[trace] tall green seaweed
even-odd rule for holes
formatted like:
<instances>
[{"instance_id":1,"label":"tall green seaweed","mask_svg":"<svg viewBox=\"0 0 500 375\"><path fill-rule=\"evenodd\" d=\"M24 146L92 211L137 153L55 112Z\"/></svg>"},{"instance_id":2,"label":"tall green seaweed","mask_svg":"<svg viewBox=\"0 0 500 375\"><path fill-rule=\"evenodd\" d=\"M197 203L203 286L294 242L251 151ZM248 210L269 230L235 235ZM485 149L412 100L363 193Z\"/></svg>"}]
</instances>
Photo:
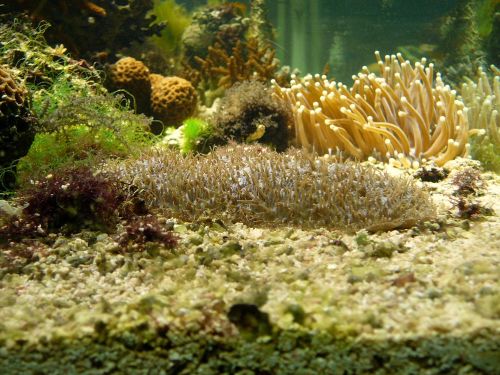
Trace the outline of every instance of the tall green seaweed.
<instances>
[{"instance_id":1,"label":"tall green seaweed","mask_svg":"<svg viewBox=\"0 0 500 375\"><path fill-rule=\"evenodd\" d=\"M191 21L191 17L187 10L181 5L177 4L175 0L154 0L152 9L150 13L156 17L154 24L160 25L164 24L166 26L161 30L160 35L150 37L153 43L162 50L162 52L168 55L172 55L180 52L181 39L184 31L189 25Z\"/></svg>"}]
</instances>

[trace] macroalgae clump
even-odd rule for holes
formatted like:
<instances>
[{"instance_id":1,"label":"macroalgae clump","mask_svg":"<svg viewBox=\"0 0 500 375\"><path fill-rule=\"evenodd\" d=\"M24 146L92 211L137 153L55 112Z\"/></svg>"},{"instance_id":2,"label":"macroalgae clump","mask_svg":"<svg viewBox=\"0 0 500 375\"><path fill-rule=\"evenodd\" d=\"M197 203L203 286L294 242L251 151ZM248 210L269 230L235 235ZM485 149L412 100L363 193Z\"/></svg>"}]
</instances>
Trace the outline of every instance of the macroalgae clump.
<instances>
[{"instance_id":1,"label":"macroalgae clump","mask_svg":"<svg viewBox=\"0 0 500 375\"><path fill-rule=\"evenodd\" d=\"M206 218L215 218L252 225L268 225L281 224L305 227L319 227L379 230L387 230L399 227L408 227L421 220L433 217L435 212L429 196L408 179L392 177L385 173L351 162L340 163L324 158L316 158L303 151L293 149L283 153L278 153L262 146L249 146L231 145L217 149L208 155L188 155L184 157L177 152L168 150L154 151L140 158L112 164L108 166L124 182L136 187L146 195L145 199L152 208L157 208L182 220L194 220Z\"/></svg>"}]
</instances>

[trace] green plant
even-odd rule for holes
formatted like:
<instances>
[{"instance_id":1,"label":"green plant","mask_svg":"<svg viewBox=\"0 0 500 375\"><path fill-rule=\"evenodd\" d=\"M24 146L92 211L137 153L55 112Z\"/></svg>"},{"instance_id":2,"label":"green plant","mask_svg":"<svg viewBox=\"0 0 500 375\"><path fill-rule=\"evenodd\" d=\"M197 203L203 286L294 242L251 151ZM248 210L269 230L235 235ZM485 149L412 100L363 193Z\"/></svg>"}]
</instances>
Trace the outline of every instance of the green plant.
<instances>
[{"instance_id":1,"label":"green plant","mask_svg":"<svg viewBox=\"0 0 500 375\"><path fill-rule=\"evenodd\" d=\"M477 139L473 139L471 143L471 155L474 159L479 160L486 170L490 170L500 175L500 144L496 144L489 142L483 140L486 138L479 138Z\"/></svg>"},{"instance_id":2,"label":"green plant","mask_svg":"<svg viewBox=\"0 0 500 375\"><path fill-rule=\"evenodd\" d=\"M12 21L7 19L0 26L0 64L8 65L15 69L18 76L26 81L27 85L34 89L50 86L55 79L63 76L77 88L86 88L94 86L100 79L98 71L82 61L77 61L71 58L62 44L52 47L47 44L44 35L50 25L46 22L40 22L36 28L32 26L31 22L24 18L17 18Z\"/></svg>"},{"instance_id":3,"label":"green plant","mask_svg":"<svg viewBox=\"0 0 500 375\"><path fill-rule=\"evenodd\" d=\"M43 121L46 118L54 113L58 107L69 104L77 96L87 97L92 95L93 93L90 87L84 86L78 86L68 78L68 76L64 74L60 74L55 76L50 83L40 84L32 84L30 88L32 95L31 107L34 114Z\"/></svg>"},{"instance_id":4,"label":"green plant","mask_svg":"<svg viewBox=\"0 0 500 375\"><path fill-rule=\"evenodd\" d=\"M203 145L205 140L209 137L212 131L209 124L205 121L201 119L195 118L190 118L185 120L183 124L183 140L181 143L181 149L182 153L186 154L190 152L197 151L201 151L204 149Z\"/></svg>"},{"instance_id":5,"label":"green plant","mask_svg":"<svg viewBox=\"0 0 500 375\"><path fill-rule=\"evenodd\" d=\"M495 16L495 7L499 4L498 0L481 0L476 2L476 12L475 12L478 31L479 34L483 39L488 37L491 33L493 28L493 20Z\"/></svg>"},{"instance_id":6,"label":"green plant","mask_svg":"<svg viewBox=\"0 0 500 375\"><path fill-rule=\"evenodd\" d=\"M129 110L127 103L123 103L121 99L110 94L86 96L72 96L63 99L63 93L67 89L67 85L62 85L62 92L57 91L47 99L47 108L43 109L43 104L39 104L38 109L41 120L40 131L36 136L28 155L21 159L18 166L18 180L20 185L24 185L31 180L35 180L45 176L53 170L66 165L94 165L107 158L114 157L123 157L137 153L152 144L154 138L149 131L150 120L144 116L135 114ZM63 100L63 104L57 106L59 99Z\"/></svg>"},{"instance_id":7,"label":"green plant","mask_svg":"<svg viewBox=\"0 0 500 375\"><path fill-rule=\"evenodd\" d=\"M208 123L204 120L197 118L190 118L185 120L180 127L167 127L164 132L161 144L170 147L178 148L182 154L187 154L193 152L207 153L213 145L214 147L214 130L211 124Z\"/></svg>"}]
</instances>

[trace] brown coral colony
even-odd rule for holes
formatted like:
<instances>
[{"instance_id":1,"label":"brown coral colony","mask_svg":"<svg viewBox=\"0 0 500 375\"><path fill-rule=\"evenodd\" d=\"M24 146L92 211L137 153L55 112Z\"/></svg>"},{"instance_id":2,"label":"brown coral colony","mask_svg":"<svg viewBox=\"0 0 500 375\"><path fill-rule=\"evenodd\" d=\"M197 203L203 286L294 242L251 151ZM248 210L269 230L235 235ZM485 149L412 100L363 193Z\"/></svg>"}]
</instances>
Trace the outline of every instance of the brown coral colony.
<instances>
[{"instance_id":1,"label":"brown coral colony","mask_svg":"<svg viewBox=\"0 0 500 375\"><path fill-rule=\"evenodd\" d=\"M165 77L158 74L153 74L150 76L151 86L151 109L154 117L169 126L177 126L181 124L183 120L191 116L195 112L197 101L196 91L189 81L179 77Z\"/></svg>"},{"instance_id":2,"label":"brown coral colony","mask_svg":"<svg viewBox=\"0 0 500 375\"><path fill-rule=\"evenodd\" d=\"M230 48L230 53L228 53L226 43L220 39L212 46L208 48L208 56L204 59L200 57L195 57L195 61L199 64L203 77L207 80L216 79L219 86L228 88L237 82L252 79L257 79L263 81L267 81L273 78L278 67L278 61L275 57L275 50L261 46L256 38L250 38L245 42L238 40L234 47Z\"/></svg>"},{"instance_id":3,"label":"brown coral colony","mask_svg":"<svg viewBox=\"0 0 500 375\"><path fill-rule=\"evenodd\" d=\"M148 112L149 108L149 97L151 94L151 86L149 80L150 73L148 68L141 62L131 57L124 57L110 67L108 77L108 87L113 90L124 90L132 95L135 102L137 112L144 113Z\"/></svg>"},{"instance_id":4,"label":"brown coral colony","mask_svg":"<svg viewBox=\"0 0 500 375\"><path fill-rule=\"evenodd\" d=\"M179 126L183 121L194 113L197 103L197 95L195 90L191 83L185 79L178 77L166 77L159 74L151 74L145 64L131 57L125 57L110 66L107 82L108 82L108 88L115 90L123 90L127 93L131 94L137 112L148 114L152 115L155 119L162 122L163 126L152 126L153 133L159 134L165 126Z\"/></svg>"}]
</instances>

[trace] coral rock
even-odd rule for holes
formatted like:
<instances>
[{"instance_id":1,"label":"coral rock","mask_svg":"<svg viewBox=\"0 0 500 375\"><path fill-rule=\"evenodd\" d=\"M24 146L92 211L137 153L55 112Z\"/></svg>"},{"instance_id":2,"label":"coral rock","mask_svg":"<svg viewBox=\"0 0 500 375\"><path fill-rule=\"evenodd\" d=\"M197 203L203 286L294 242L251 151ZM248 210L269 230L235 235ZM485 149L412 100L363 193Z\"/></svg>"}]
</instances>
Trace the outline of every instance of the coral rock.
<instances>
[{"instance_id":1,"label":"coral rock","mask_svg":"<svg viewBox=\"0 0 500 375\"><path fill-rule=\"evenodd\" d=\"M6 116L12 114L18 113L19 109L24 106L26 92L23 86L17 84L12 76L7 69L0 67L0 116Z\"/></svg>"},{"instance_id":2,"label":"coral rock","mask_svg":"<svg viewBox=\"0 0 500 375\"><path fill-rule=\"evenodd\" d=\"M248 142L258 141L259 143L270 144L278 151L284 151L288 146L288 128L292 126L293 120L288 108L281 102L273 100L265 85L258 81L245 81L241 83L237 83L227 90L221 101L220 110L214 115L213 120L215 126L225 141Z\"/></svg>"},{"instance_id":3,"label":"coral rock","mask_svg":"<svg viewBox=\"0 0 500 375\"><path fill-rule=\"evenodd\" d=\"M51 44L64 43L74 58L83 58L87 60L99 60L104 55L113 57L119 51L135 42L140 43L150 36L159 34L164 26L153 24L154 16L148 13L153 9L153 0L70 0L66 1L13 0L2 3L2 13L16 14L21 12L25 13L37 24L44 20L54 26L48 30L45 36Z\"/></svg>"},{"instance_id":4,"label":"coral rock","mask_svg":"<svg viewBox=\"0 0 500 375\"><path fill-rule=\"evenodd\" d=\"M195 89L189 81L175 76L170 77L166 77L156 74L151 74L150 78L151 82L151 107L154 117L162 122L166 126L176 126L181 124L183 120L193 115L197 104L197 97Z\"/></svg>"},{"instance_id":5,"label":"coral rock","mask_svg":"<svg viewBox=\"0 0 500 375\"><path fill-rule=\"evenodd\" d=\"M151 89L149 77L150 73L145 64L131 57L123 57L114 64L110 66L107 85L109 89L114 90L120 89L125 90L135 98L136 111L142 113L149 113L149 98L151 94Z\"/></svg>"},{"instance_id":6,"label":"coral rock","mask_svg":"<svg viewBox=\"0 0 500 375\"><path fill-rule=\"evenodd\" d=\"M26 97L26 91L23 85L17 82L13 74L6 68L0 66L0 173L0 191L12 189L15 183L15 168L18 159L25 155L28 151L34 139L34 130L33 125L35 121L28 108Z\"/></svg>"}]
</instances>

